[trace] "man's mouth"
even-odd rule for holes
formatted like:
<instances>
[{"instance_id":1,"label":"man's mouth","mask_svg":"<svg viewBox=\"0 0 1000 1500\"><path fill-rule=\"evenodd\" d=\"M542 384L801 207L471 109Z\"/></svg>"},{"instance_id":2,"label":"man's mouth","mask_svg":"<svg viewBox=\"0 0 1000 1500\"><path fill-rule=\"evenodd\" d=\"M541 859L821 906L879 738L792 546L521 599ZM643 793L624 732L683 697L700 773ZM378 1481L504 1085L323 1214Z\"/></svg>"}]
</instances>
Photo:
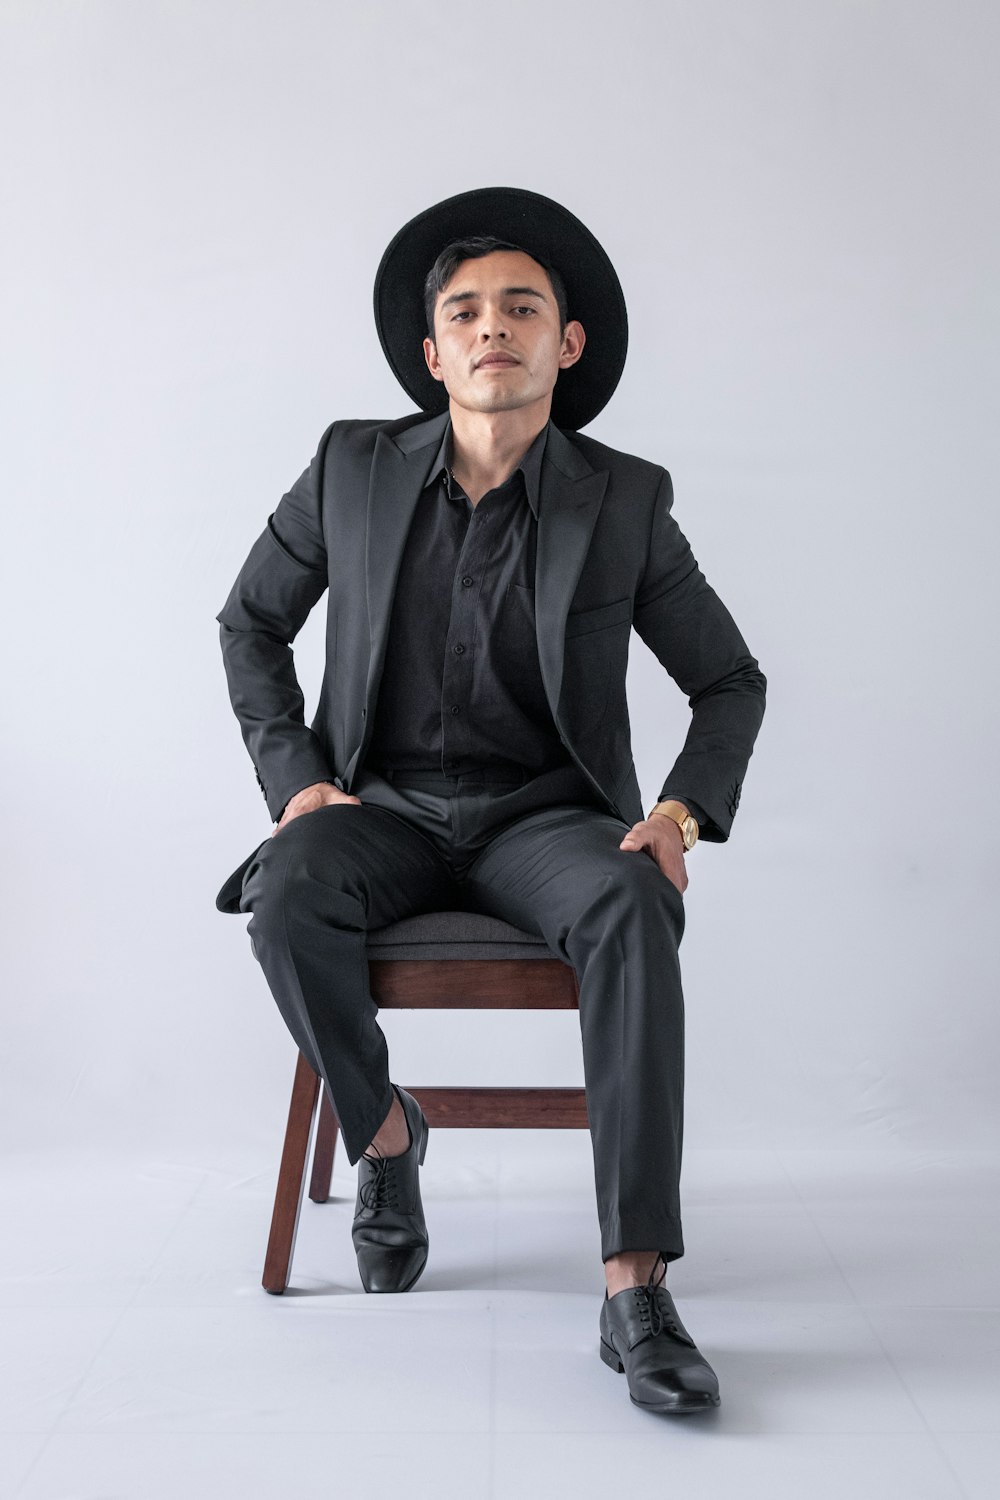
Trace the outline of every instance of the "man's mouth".
<instances>
[{"instance_id":1,"label":"man's mouth","mask_svg":"<svg viewBox=\"0 0 1000 1500\"><path fill-rule=\"evenodd\" d=\"M477 368L493 366L502 366L513 365L518 362L511 357L498 355L488 355L479 361Z\"/></svg>"}]
</instances>

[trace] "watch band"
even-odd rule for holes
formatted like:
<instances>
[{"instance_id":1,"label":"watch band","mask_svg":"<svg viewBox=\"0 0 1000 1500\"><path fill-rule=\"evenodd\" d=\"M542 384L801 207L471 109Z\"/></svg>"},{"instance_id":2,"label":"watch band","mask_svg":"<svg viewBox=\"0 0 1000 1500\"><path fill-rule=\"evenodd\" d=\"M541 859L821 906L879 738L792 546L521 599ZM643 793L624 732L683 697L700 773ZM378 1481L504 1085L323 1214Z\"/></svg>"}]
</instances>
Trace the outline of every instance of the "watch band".
<instances>
[{"instance_id":1,"label":"watch band","mask_svg":"<svg viewBox=\"0 0 1000 1500\"><path fill-rule=\"evenodd\" d=\"M656 804L649 816L657 814L668 817L678 824L681 832L685 853L693 847L697 841L699 832L698 823L684 804L677 800L669 799Z\"/></svg>"}]
</instances>

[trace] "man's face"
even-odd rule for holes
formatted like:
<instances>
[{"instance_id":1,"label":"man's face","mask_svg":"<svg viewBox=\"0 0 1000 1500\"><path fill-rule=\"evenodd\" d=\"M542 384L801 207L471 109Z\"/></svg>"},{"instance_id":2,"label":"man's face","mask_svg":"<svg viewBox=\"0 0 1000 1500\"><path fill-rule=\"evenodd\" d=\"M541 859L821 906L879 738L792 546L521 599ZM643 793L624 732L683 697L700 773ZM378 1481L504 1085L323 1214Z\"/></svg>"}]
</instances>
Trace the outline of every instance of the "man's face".
<instances>
[{"instance_id":1,"label":"man's face","mask_svg":"<svg viewBox=\"0 0 1000 1500\"><path fill-rule=\"evenodd\" d=\"M579 322L569 321L560 339L558 308L546 270L532 258L520 251L497 251L461 262L445 288L438 293L434 316L435 340L424 338L423 346L428 368L445 385L452 403L479 412L504 411L544 401L546 418L559 370L575 363L582 353L586 334Z\"/></svg>"}]
</instances>

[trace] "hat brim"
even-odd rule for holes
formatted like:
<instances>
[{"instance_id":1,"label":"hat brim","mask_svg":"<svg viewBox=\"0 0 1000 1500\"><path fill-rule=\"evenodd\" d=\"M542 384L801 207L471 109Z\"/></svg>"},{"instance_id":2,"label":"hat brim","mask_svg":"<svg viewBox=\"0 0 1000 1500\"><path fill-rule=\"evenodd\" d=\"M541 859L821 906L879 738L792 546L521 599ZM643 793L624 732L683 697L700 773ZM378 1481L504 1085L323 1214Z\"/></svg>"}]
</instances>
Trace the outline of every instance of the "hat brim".
<instances>
[{"instance_id":1,"label":"hat brim","mask_svg":"<svg viewBox=\"0 0 1000 1500\"><path fill-rule=\"evenodd\" d=\"M569 319L580 321L587 336L583 353L574 365L559 372L552 394L551 421L560 428L577 431L595 418L612 396L624 368L628 336L625 299L615 269L600 243L587 227L567 209L544 195L511 187L488 187L458 194L421 212L400 229L384 251L374 283L374 314L380 342L393 373L412 400L429 415L446 411L450 398L443 382L435 379L427 368L422 345L427 332L424 310L424 282L438 254L451 241L471 235L492 235L522 246L526 252L555 266L565 283Z\"/></svg>"}]
</instances>

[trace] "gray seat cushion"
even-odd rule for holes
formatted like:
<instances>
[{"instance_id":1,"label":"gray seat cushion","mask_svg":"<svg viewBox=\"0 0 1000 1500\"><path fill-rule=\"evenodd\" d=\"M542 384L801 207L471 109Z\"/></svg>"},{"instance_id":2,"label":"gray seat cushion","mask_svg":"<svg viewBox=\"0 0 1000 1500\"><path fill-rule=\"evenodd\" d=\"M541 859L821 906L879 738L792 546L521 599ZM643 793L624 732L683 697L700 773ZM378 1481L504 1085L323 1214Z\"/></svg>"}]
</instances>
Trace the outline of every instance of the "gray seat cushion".
<instances>
[{"instance_id":1,"label":"gray seat cushion","mask_svg":"<svg viewBox=\"0 0 1000 1500\"><path fill-rule=\"evenodd\" d=\"M556 958L542 937L522 930L500 919L480 913L463 911L441 911L411 916L380 928L371 929L367 936L367 952L370 959L416 959L420 960L461 959Z\"/></svg>"}]
</instances>

